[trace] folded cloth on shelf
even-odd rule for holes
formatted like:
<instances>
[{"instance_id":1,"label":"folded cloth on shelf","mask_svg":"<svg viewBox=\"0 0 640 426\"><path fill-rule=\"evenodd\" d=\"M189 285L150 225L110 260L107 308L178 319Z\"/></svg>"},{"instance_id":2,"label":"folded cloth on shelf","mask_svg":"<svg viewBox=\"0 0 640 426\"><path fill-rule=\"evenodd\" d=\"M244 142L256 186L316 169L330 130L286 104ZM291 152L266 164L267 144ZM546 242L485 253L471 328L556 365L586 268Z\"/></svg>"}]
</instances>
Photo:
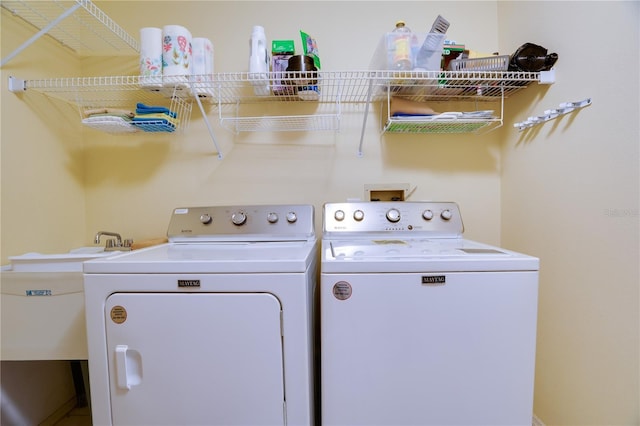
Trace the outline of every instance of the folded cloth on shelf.
<instances>
[{"instance_id":1,"label":"folded cloth on shelf","mask_svg":"<svg viewBox=\"0 0 640 426\"><path fill-rule=\"evenodd\" d=\"M149 106L142 103L137 103L136 108L136 114L138 115L143 114L147 114L164 113L174 118L178 117L177 116L176 112L172 111L166 107L158 106Z\"/></svg>"},{"instance_id":2,"label":"folded cloth on shelf","mask_svg":"<svg viewBox=\"0 0 640 426\"><path fill-rule=\"evenodd\" d=\"M158 114L151 114L137 115L131 120L134 122L146 122L165 121L177 127L179 120L170 116L166 114L162 114L156 113Z\"/></svg>"},{"instance_id":3,"label":"folded cloth on shelf","mask_svg":"<svg viewBox=\"0 0 640 426\"><path fill-rule=\"evenodd\" d=\"M83 121L99 121L99 120L111 117L115 118L119 118L125 121L129 121L130 122L135 115L122 114L112 113L98 113L96 114L92 114L89 116L83 119Z\"/></svg>"},{"instance_id":4,"label":"folded cloth on shelf","mask_svg":"<svg viewBox=\"0 0 640 426\"><path fill-rule=\"evenodd\" d=\"M145 131L152 132L172 132L178 127L179 120L166 113L150 113L137 115L132 120L133 125Z\"/></svg>"},{"instance_id":5,"label":"folded cloth on shelf","mask_svg":"<svg viewBox=\"0 0 640 426\"><path fill-rule=\"evenodd\" d=\"M92 109L85 109L83 112L84 117L87 117L97 115L102 115L107 114L117 116L125 116L131 118L135 115L133 111L123 109L113 108L94 108Z\"/></svg>"},{"instance_id":6,"label":"folded cloth on shelf","mask_svg":"<svg viewBox=\"0 0 640 426\"><path fill-rule=\"evenodd\" d=\"M132 125L132 120L128 116L124 116L104 114L95 114L82 120L82 124L89 127L109 133L131 133L136 132L139 130Z\"/></svg>"},{"instance_id":7,"label":"folded cloth on shelf","mask_svg":"<svg viewBox=\"0 0 640 426\"><path fill-rule=\"evenodd\" d=\"M439 114L435 111L429 106L423 102L419 102L397 97L392 97L390 103L390 114L393 115L399 113L405 114L420 115L424 115Z\"/></svg>"},{"instance_id":8,"label":"folded cloth on shelf","mask_svg":"<svg viewBox=\"0 0 640 426\"><path fill-rule=\"evenodd\" d=\"M114 108L94 108L86 109L82 112L83 116L82 124L94 128L113 133L118 132L133 132L141 130L148 132L174 132L179 123L176 112L172 111L168 108L161 106L151 106L140 103L137 103L135 113L129 110Z\"/></svg>"},{"instance_id":9,"label":"folded cloth on shelf","mask_svg":"<svg viewBox=\"0 0 640 426\"><path fill-rule=\"evenodd\" d=\"M404 120L423 121L456 120L487 120L493 118L493 110L485 110L481 111L459 112L447 112L436 114L408 114L395 112L392 117Z\"/></svg>"}]
</instances>

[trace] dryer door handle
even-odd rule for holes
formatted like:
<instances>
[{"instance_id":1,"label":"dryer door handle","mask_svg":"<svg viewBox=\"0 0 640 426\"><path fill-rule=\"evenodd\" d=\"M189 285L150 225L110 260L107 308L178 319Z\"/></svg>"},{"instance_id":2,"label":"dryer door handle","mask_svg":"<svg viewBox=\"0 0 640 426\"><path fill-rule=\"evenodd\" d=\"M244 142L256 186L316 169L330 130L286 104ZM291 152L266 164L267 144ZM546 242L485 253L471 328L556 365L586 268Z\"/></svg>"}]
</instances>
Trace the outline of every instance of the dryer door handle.
<instances>
[{"instance_id":1,"label":"dryer door handle","mask_svg":"<svg viewBox=\"0 0 640 426\"><path fill-rule=\"evenodd\" d=\"M140 355L137 351L129 349L127 345L117 345L115 349L116 369L116 382L118 388L123 389L130 390L132 386L137 385L141 383L141 359Z\"/></svg>"}]
</instances>

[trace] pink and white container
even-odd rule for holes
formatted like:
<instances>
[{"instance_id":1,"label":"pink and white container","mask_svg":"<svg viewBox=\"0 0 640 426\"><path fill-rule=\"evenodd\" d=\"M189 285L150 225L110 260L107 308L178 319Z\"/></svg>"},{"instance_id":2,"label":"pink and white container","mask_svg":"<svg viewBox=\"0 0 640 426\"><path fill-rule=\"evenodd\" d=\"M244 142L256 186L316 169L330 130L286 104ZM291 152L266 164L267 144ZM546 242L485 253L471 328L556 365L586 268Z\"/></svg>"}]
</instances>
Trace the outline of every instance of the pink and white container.
<instances>
[{"instance_id":1,"label":"pink and white container","mask_svg":"<svg viewBox=\"0 0 640 426\"><path fill-rule=\"evenodd\" d=\"M162 39L163 59L163 68L162 70L163 76L191 76L192 72L192 37L190 32L185 27L178 25L168 25L163 27ZM168 82L165 78L165 84L172 84L171 78Z\"/></svg>"}]
</instances>

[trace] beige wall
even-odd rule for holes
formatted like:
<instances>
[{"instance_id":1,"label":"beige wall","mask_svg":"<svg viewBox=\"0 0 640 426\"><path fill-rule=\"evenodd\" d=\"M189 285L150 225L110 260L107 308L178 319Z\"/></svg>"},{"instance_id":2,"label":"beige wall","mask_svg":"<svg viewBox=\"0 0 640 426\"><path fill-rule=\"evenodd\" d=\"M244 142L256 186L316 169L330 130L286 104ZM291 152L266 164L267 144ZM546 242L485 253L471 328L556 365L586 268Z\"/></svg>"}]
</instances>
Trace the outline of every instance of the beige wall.
<instances>
[{"instance_id":1,"label":"beige wall","mask_svg":"<svg viewBox=\"0 0 640 426\"><path fill-rule=\"evenodd\" d=\"M1 174L1 244L2 264L6 264L7 256L20 254L30 251L57 252L85 243L85 224L84 165L78 110L68 106L61 106L35 93L13 94L7 91L8 78L12 75L23 79L42 78L50 76L72 76L78 72L80 63L74 55L49 38L43 38L2 67L0 84L1 116L0 142ZM3 58L34 34L33 28L14 18L2 7L1 20L1 46Z\"/></svg>"},{"instance_id":2,"label":"beige wall","mask_svg":"<svg viewBox=\"0 0 640 426\"><path fill-rule=\"evenodd\" d=\"M219 161L199 111L194 110L188 133L166 137L155 135L121 139L92 132L85 133L86 146L87 236L101 229L115 230L134 238L156 237L165 234L170 212L176 206L245 203L299 202L314 204L319 213L323 202L362 197L366 183L405 182L417 187L413 199L452 199L460 203L470 235L494 243L500 239L499 178L499 146L496 135L411 136L395 135L379 137L380 122L377 109L370 114L366 134L363 159L356 156L365 105L342 105L345 110L340 132L278 133L265 132L234 134L219 127L215 108L208 113L225 158ZM268 39L288 38L295 39L297 50L301 51L299 31L303 30L318 39L323 70L366 70L382 33L392 30L397 19L404 19L415 31L428 29L439 13L451 20L450 36L460 40L474 40L480 50L494 51L497 47L495 2L446 2L426 4L418 2L242 2L242 7L236 2L155 2L153 17L148 16L148 2L105 2L103 8L136 35L140 27L179 23L188 27L193 35L211 38L214 44L215 68L218 72L248 71L249 34L253 25L264 25ZM101 62L85 61L83 71L88 75L100 75ZM321 215L317 213L317 228L319 232ZM294 106L284 113L298 113ZM479 19L487 26L476 24Z\"/></svg>"},{"instance_id":3,"label":"beige wall","mask_svg":"<svg viewBox=\"0 0 640 426\"><path fill-rule=\"evenodd\" d=\"M505 132L502 155L502 241L504 245L539 256L541 260L535 412L547 425L640 425L638 383L639 377L639 208L639 68L638 64L640 15L640 2L499 2L500 45L513 45L516 41L536 41L558 52L557 81L546 93L541 91L515 98L509 105L510 122L520 121L566 102L592 97L593 105L522 134L514 129Z\"/></svg>"},{"instance_id":4,"label":"beige wall","mask_svg":"<svg viewBox=\"0 0 640 426\"><path fill-rule=\"evenodd\" d=\"M570 3L542 2L206 2L96 2L137 39L139 27L178 23L187 26L195 36L209 37L214 43L216 71L246 71L251 25L265 25L268 38L295 38L299 50L299 29L317 38L324 70L365 70L380 36L402 18L415 30L426 30L439 13L451 21L448 36L480 51L509 53L526 41L535 41L559 53L558 82L549 88L531 87L507 100L507 121L504 128L486 135L381 135L377 108L369 114L362 159L356 156L364 105L346 106L340 132L232 134L219 127L215 107L207 113L223 149L224 159L218 160L200 113L196 109L185 134L113 136L80 127L77 111L28 92L21 97L6 92L8 74L28 79L81 75L136 74L137 57L75 60L44 38L2 69L2 263L10 256L30 251L55 252L90 243L97 230L112 230L137 240L164 235L171 210L176 206L236 203L313 203L319 212L323 202L362 196L365 183L406 182L417 188L411 199L456 200L462 207L467 237L532 253L542 257L539 347L536 387L536 413L548 424L638 424L638 209L638 64L622 60L638 50L638 2ZM526 137L509 128L511 124L563 102L593 96L594 105L557 125L550 123ZM2 11L2 55L26 38L27 30ZM621 217L605 216L616 208L631 213ZM628 69L626 80L618 77L620 69ZM608 41L593 51L591 43ZM576 17L575 8L581 7L580 21Z\"/></svg>"}]
</instances>

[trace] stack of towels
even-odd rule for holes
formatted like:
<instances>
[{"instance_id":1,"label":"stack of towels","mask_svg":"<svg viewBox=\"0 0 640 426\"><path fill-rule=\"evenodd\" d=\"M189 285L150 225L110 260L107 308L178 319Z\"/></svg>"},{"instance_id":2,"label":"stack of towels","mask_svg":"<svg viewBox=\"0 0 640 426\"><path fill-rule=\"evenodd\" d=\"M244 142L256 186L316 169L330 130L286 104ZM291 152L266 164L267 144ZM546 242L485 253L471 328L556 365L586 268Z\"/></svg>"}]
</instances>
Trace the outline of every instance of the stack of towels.
<instances>
[{"instance_id":1,"label":"stack of towels","mask_svg":"<svg viewBox=\"0 0 640 426\"><path fill-rule=\"evenodd\" d=\"M123 133L135 132L138 130L130 124L135 116L134 112L126 110L113 108L95 108L93 109L87 109L83 111L83 117L82 124L93 128L111 133Z\"/></svg>"},{"instance_id":2,"label":"stack of towels","mask_svg":"<svg viewBox=\"0 0 640 426\"><path fill-rule=\"evenodd\" d=\"M137 103L135 114L131 120L131 124L144 131L151 132L175 132L179 122L177 115L177 113L165 107L159 106L149 106L142 103Z\"/></svg>"}]
</instances>

